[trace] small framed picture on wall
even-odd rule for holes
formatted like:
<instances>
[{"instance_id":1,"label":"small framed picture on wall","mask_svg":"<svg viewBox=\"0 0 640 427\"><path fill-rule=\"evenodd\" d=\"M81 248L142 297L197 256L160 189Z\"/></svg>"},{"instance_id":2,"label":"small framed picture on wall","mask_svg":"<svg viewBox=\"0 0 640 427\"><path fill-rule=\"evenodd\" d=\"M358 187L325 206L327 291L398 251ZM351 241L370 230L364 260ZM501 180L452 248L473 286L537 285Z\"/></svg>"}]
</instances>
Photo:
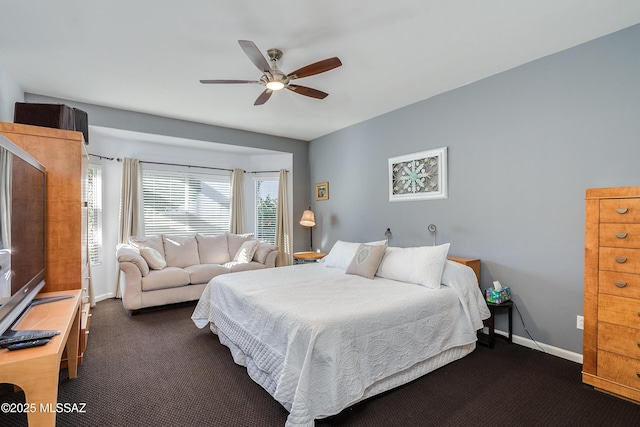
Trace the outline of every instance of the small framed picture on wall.
<instances>
[{"instance_id":1,"label":"small framed picture on wall","mask_svg":"<svg viewBox=\"0 0 640 427\"><path fill-rule=\"evenodd\" d=\"M317 201L320 200L328 200L329 198L329 183L327 182L316 183L315 191L316 195L315 198Z\"/></svg>"}]
</instances>

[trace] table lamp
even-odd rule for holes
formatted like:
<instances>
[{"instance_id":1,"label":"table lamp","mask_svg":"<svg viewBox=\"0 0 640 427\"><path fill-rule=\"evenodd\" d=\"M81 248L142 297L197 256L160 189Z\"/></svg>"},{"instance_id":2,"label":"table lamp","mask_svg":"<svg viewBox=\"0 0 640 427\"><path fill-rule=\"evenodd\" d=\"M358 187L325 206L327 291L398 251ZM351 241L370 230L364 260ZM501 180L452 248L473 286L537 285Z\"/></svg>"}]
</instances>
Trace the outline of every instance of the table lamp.
<instances>
[{"instance_id":1,"label":"table lamp","mask_svg":"<svg viewBox=\"0 0 640 427\"><path fill-rule=\"evenodd\" d=\"M313 251L312 238L312 227L316 226L314 212L309 208L310 209L304 211L302 217L299 224L305 227L309 227L310 233L310 250Z\"/></svg>"}]
</instances>

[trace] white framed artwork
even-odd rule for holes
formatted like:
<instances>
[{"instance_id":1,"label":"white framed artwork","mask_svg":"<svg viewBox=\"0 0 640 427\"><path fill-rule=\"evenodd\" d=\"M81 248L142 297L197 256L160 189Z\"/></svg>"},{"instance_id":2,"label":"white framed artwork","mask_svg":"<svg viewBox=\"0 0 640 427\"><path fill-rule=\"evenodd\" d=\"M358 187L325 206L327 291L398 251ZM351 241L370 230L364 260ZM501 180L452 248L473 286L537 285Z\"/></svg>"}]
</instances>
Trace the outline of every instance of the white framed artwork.
<instances>
[{"instance_id":1,"label":"white framed artwork","mask_svg":"<svg viewBox=\"0 0 640 427\"><path fill-rule=\"evenodd\" d=\"M447 176L447 146L435 149L389 158L388 162L389 172L389 201L399 201L441 199L448 199Z\"/></svg>"}]
</instances>

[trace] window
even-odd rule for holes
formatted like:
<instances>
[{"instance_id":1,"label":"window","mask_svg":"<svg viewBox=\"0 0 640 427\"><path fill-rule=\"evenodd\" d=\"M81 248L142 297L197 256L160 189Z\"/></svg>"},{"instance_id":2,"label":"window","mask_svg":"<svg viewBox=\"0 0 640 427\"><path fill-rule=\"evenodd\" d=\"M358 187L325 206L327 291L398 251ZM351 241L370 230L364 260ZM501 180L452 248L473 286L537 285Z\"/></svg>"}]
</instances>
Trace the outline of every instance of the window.
<instances>
[{"instance_id":1,"label":"window","mask_svg":"<svg viewBox=\"0 0 640 427\"><path fill-rule=\"evenodd\" d=\"M166 233L171 234L190 234L194 233L219 234L230 231L230 175L201 174L159 170L143 170L143 190L145 234L149 235Z\"/></svg>"},{"instance_id":2,"label":"window","mask_svg":"<svg viewBox=\"0 0 640 427\"><path fill-rule=\"evenodd\" d=\"M89 164L87 174L86 194L87 206L87 220L88 224L87 231L87 240L90 265L97 265L102 263L102 215L101 172L101 165Z\"/></svg>"},{"instance_id":3,"label":"window","mask_svg":"<svg viewBox=\"0 0 640 427\"><path fill-rule=\"evenodd\" d=\"M260 240L270 243L275 244L277 203L278 191L278 179L269 178L267 179L255 179L255 237Z\"/></svg>"}]
</instances>

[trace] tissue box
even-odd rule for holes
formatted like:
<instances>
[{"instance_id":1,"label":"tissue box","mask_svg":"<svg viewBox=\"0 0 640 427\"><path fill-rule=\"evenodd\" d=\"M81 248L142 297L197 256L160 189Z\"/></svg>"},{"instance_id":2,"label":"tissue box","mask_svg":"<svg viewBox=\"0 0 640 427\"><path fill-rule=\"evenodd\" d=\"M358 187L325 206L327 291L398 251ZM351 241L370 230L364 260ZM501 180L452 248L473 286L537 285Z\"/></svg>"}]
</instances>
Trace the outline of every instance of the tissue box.
<instances>
[{"instance_id":1,"label":"tissue box","mask_svg":"<svg viewBox=\"0 0 640 427\"><path fill-rule=\"evenodd\" d=\"M486 301L491 303L498 304L502 303L506 301L510 300L510 288L507 286L503 286L502 290L496 290L492 287L485 290Z\"/></svg>"}]
</instances>

